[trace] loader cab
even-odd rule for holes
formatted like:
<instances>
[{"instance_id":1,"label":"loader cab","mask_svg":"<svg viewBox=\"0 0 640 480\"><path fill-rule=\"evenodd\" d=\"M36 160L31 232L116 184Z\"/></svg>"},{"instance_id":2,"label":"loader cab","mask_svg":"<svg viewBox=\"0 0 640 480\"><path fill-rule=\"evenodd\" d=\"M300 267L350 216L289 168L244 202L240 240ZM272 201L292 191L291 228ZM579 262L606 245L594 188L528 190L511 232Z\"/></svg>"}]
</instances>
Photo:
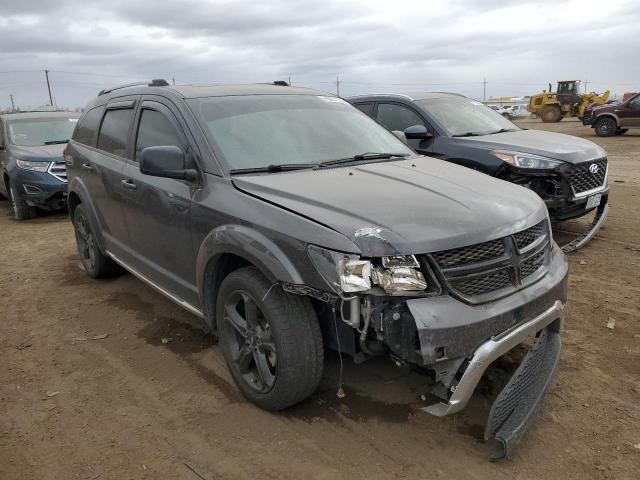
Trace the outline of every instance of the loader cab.
<instances>
[{"instance_id":1,"label":"loader cab","mask_svg":"<svg viewBox=\"0 0 640 480\"><path fill-rule=\"evenodd\" d=\"M573 81L559 81L557 88L557 97L560 104L567 104L572 105L576 104L580 102L580 93L579 91L580 81L575 80Z\"/></svg>"}]
</instances>

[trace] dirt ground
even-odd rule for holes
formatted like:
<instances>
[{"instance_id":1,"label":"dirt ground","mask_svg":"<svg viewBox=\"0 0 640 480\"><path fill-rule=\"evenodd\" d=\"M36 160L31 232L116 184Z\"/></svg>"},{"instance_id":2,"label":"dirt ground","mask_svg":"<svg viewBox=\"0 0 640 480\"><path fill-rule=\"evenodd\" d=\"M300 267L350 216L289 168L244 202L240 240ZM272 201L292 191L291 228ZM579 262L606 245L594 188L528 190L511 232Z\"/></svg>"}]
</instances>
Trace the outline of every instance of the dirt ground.
<instances>
[{"instance_id":1,"label":"dirt ground","mask_svg":"<svg viewBox=\"0 0 640 480\"><path fill-rule=\"evenodd\" d=\"M321 389L305 403L279 414L265 413L243 400L230 379L219 350L203 332L199 321L129 274L106 281L92 281L81 270L69 221L63 213L24 222L14 222L7 200L0 203L0 479L62 479L66 480L147 479L357 479L361 478L498 479L594 478L631 479L640 475L640 131L608 139L595 138L592 130L570 120L552 125L523 120L523 127L547 129L582 136L601 144L609 153L611 194L609 220L596 238L584 249L570 256L571 276L560 369L541 415L510 462L488 463L481 437L491 398L479 391L465 412L446 418L435 418L421 411L424 382L420 376L397 369L386 358L356 366L346 361L344 376L346 399L335 397L339 364L335 354L328 357ZM579 222L572 222L562 230L579 230ZM611 318L616 322L613 329L606 328Z\"/></svg>"}]
</instances>

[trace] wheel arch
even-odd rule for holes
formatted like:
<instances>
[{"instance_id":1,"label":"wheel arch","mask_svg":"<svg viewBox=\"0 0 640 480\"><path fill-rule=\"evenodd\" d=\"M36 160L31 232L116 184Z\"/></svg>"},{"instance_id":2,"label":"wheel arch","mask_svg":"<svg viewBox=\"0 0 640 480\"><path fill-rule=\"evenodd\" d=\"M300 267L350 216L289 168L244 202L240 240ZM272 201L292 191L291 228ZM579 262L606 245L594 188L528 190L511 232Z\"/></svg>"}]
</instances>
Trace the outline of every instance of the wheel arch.
<instances>
[{"instance_id":1,"label":"wheel arch","mask_svg":"<svg viewBox=\"0 0 640 480\"><path fill-rule=\"evenodd\" d=\"M215 303L219 286L227 275L236 270L245 266L255 266L265 277L271 283L283 282L295 284L300 284L304 283L300 273L283 250L270 239L253 228L241 225L226 225L217 228L208 234L202 242L198 252L196 267L197 286L205 320L210 329L215 330Z\"/></svg>"},{"instance_id":2,"label":"wheel arch","mask_svg":"<svg viewBox=\"0 0 640 480\"><path fill-rule=\"evenodd\" d=\"M615 114L608 112L607 113L603 113L597 116L594 120L592 125L595 126L596 123L600 120L607 118L611 119L615 122L617 127L619 124L619 119Z\"/></svg>"},{"instance_id":3,"label":"wheel arch","mask_svg":"<svg viewBox=\"0 0 640 480\"><path fill-rule=\"evenodd\" d=\"M68 187L68 208L70 219L73 223L74 214L76 209L80 204L84 205L86 211L94 234L96 238L99 247L104 253L105 249L104 240L102 234L102 228L97 216L95 207L87 188L81 180L76 177L71 182Z\"/></svg>"}]
</instances>

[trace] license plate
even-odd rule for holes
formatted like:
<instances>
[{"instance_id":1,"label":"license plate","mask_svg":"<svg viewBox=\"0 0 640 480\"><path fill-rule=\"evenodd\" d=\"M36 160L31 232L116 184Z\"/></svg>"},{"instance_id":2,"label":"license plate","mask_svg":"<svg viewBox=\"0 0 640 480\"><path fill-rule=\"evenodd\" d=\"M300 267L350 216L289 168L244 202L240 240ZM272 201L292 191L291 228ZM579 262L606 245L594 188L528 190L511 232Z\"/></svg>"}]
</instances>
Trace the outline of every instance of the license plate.
<instances>
[{"instance_id":1,"label":"license plate","mask_svg":"<svg viewBox=\"0 0 640 480\"><path fill-rule=\"evenodd\" d=\"M585 209L591 209L596 207L600 205L601 199L601 194L597 194L589 196Z\"/></svg>"}]
</instances>

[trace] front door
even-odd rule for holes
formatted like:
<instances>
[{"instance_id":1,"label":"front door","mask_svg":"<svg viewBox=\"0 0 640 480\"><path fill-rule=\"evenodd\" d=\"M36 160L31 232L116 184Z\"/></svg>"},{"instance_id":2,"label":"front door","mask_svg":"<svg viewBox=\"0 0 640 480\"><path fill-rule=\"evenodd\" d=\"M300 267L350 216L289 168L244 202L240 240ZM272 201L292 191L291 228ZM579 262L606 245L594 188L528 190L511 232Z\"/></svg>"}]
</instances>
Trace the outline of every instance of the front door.
<instances>
[{"instance_id":1,"label":"front door","mask_svg":"<svg viewBox=\"0 0 640 480\"><path fill-rule=\"evenodd\" d=\"M133 267L150 280L193 305L199 304L195 276L195 253L191 242L190 214L193 185L183 181L145 175L140 172L139 163L142 150L147 147L172 145L181 148L187 156L192 155L192 143L185 134L186 130L178 119L180 114L172 112L171 105L145 99L136 115L134 150L131 161L126 165L121 188L128 199L125 213L127 228L129 232Z\"/></svg>"},{"instance_id":2,"label":"front door","mask_svg":"<svg viewBox=\"0 0 640 480\"><path fill-rule=\"evenodd\" d=\"M392 131L403 131L410 126L419 125L425 126L427 130L433 133L433 130L426 123L422 117L415 111L407 106L396 103L378 103L377 107L376 116L377 121ZM423 140L413 139L407 139L408 145L418 153L428 155L432 150L433 138Z\"/></svg>"},{"instance_id":3,"label":"front door","mask_svg":"<svg viewBox=\"0 0 640 480\"><path fill-rule=\"evenodd\" d=\"M640 95L637 95L619 108L615 111L618 116L620 120L620 127L624 128L633 127L640 127Z\"/></svg>"}]
</instances>

